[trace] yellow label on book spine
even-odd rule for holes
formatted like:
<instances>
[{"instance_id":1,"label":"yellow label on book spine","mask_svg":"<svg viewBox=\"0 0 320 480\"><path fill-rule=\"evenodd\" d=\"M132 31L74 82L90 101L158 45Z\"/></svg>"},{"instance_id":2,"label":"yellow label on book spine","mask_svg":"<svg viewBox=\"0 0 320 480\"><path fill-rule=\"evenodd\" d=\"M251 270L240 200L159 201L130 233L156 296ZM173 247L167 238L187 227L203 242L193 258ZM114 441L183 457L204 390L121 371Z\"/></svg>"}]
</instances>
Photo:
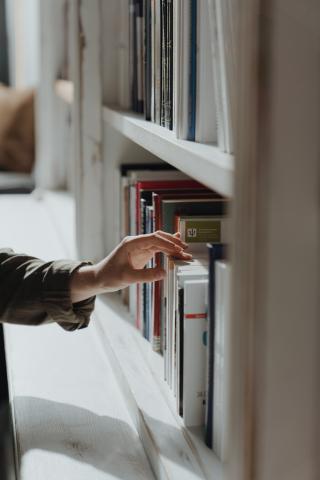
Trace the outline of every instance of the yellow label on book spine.
<instances>
[{"instance_id":1,"label":"yellow label on book spine","mask_svg":"<svg viewBox=\"0 0 320 480\"><path fill-rule=\"evenodd\" d=\"M221 243L221 220L209 220L203 221L191 220L187 220L185 224L185 241L188 243Z\"/></svg>"}]
</instances>

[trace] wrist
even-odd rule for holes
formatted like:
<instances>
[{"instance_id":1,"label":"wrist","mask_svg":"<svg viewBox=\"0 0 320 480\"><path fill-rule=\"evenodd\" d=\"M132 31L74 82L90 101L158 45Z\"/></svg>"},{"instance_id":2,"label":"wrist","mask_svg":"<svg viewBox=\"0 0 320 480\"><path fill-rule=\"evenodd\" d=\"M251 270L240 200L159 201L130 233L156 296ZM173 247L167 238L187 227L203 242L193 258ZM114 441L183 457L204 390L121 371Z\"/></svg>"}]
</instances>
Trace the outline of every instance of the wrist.
<instances>
[{"instance_id":1,"label":"wrist","mask_svg":"<svg viewBox=\"0 0 320 480\"><path fill-rule=\"evenodd\" d=\"M75 303L84 300L101 293L98 280L97 270L95 265L85 265L77 269L72 275L70 283L70 294L72 303Z\"/></svg>"}]
</instances>

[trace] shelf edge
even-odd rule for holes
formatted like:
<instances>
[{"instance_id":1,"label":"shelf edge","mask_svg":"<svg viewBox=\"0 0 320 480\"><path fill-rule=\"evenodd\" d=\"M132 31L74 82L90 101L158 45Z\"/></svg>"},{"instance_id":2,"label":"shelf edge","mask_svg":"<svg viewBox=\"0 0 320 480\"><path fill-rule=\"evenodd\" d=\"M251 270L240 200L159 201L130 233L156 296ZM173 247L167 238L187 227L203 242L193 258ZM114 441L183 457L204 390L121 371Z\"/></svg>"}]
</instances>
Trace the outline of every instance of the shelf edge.
<instances>
[{"instance_id":1,"label":"shelf edge","mask_svg":"<svg viewBox=\"0 0 320 480\"><path fill-rule=\"evenodd\" d=\"M182 171L210 188L227 197L232 197L233 185L234 156L220 151L218 147L214 145L204 144L177 139L173 132L153 123L146 121L140 116L130 112L126 112L110 107L105 106L103 109L103 116L104 122L111 126L131 140L139 145Z\"/></svg>"}]
</instances>

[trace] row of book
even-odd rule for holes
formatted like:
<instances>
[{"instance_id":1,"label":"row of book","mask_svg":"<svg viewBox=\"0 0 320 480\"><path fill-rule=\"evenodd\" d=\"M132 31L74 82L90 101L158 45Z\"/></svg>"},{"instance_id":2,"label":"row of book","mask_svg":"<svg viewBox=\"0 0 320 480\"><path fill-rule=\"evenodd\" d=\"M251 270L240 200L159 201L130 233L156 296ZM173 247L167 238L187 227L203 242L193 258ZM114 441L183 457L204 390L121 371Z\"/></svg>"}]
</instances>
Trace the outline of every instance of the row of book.
<instances>
[{"instance_id":1,"label":"row of book","mask_svg":"<svg viewBox=\"0 0 320 480\"><path fill-rule=\"evenodd\" d=\"M226 214L227 202L220 196L180 172L165 165L146 165L122 165L121 170L121 224L122 236L149 233L160 230L172 233L179 231L183 240L188 244L193 260L188 262L156 254L148 266L162 264L167 272L166 280L149 284L132 285L123 295L136 326L151 344L153 349L164 355L164 376L176 399L177 411L187 426L206 425L206 443L222 458L224 454L225 420L225 389L224 358L225 328L229 305L229 269L222 246L228 244L229 226Z\"/></svg>"},{"instance_id":2,"label":"row of book","mask_svg":"<svg viewBox=\"0 0 320 480\"><path fill-rule=\"evenodd\" d=\"M236 72L235 63L235 0L122 0L119 65L120 67L119 102L121 107L140 113L144 113L146 119L174 131L178 138L207 143L217 143L222 150L231 153L233 149Z\"/></svg>"}]
</instances>

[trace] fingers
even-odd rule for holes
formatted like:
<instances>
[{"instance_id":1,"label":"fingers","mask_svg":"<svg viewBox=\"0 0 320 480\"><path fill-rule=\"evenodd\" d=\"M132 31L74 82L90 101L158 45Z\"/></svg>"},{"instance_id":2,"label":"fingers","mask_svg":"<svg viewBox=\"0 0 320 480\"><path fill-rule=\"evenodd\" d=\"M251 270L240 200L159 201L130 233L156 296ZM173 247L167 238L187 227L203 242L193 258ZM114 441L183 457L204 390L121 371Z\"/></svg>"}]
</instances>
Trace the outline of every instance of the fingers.
<instances>
[{"instance_id":1,"label":"fingers","mask_svg":"<svg viewBox=\"0 0 320 480\"><path fill-rule=\"evenodd\" d=\"M138 236L133 238L127 243L127 246L131 252L136 248L162 252L168 255L176 255L183 252L187 245L178 238L164 232L156 232L152 234Z\"/></svg>"},{"instance_id":2,"label":"fingers","mask_svg":"<svg viewBox=\"0 0 320 480\"><path fill-rule=\"evenodd\" d=\"M160 249L157 247L151 247L151 248L147 250L151 252L154 254L159 252L163 253L168 256L170 256L176 258L187 260L191 260L193 258L191 254L188 253L183 250L179 251L175 251L172 253L173 252L169 249Z\"/></svg>"},{"instance_id":3,"label":"fingers","mask_svg":"<svg viewBox=\"0 0 320 480\"><path fill-rule=\"evenodd\" d=\"M152 282L161 280L165 278L166 274L165 270L160 267L156 267L154 268L145 269L137 270L132 270L130 273L130 277L129 281L137 283L142 282Z\"/></svg>"},{"instance_id":4,"label":"fingers","mask_svg":"<svg viewBox=\"0 0 320 480\"><path fill-rule=\"evenodd\" d=\"M186 248L188 247L188 244L181 240L180 235L181 237L180 232L177 232L173 235L166 232L161 231L157 231L156 234L164 238L169 240L179 246L185 249Z\"/></svg>"}]
</instances>

